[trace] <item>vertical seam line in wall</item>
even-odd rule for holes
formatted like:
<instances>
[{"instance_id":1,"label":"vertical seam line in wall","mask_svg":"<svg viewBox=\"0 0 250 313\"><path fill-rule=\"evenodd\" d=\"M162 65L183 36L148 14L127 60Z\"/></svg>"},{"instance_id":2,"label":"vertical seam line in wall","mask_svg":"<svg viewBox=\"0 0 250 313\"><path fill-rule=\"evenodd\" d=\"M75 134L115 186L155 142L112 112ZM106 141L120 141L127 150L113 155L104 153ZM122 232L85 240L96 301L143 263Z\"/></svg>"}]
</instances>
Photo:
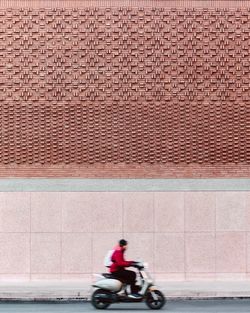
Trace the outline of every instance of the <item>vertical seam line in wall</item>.
<instances>
[{"instance_id":1,"label":"vertical seam line in wall","mask_svg":"<svg viewBox=\"0 0 250 313\"><path fill-rule=\"evenodd\" d=\"M184 204L183 202L184 212L184 233L183 231L184 236L183 240L184 248L184 280L186 281L187 276L186 269L186 192L184 192L183 195L183 200Z\"/></svg>"},{"instance_id":2,"label":"vertical seam line in wall","mask_svg":"<svg viewBox=\"0 0 250 313\"><path fill-rule=\"evenodd\" d=\"M246 216L247 209L246 208L246 193L244 193L244 205L245 219L244 217L245 225L245 229L244 227L245 233L245 263L246 261L245 266L245 279L247 278L246 275L247 277L248 267L248 251L246 250L248 250L247 246L248 248L247 237L248 237L247 233Z\"/></svg>"},{"instance_id":3,"label":"vertical seam line in wall","mask_svg":"<svg viewBox=\"0 0 250 313\"><path fill-rule=\"evenodd\" d=\"M215 193L215 219L214 217L215 221L215 241L214 254L214 258L215 274L215 280L217 280L217 193Z\"/></svg>"},{"instance_id":4,"label":"vertical seam line in wall","mask_svg":"<svg viewBox=\"0 0 250 313\"><path fill-rule=\"evenodd\" d=\"M62 281L62 238L63 234L62 229L62 223L63 219L62 214L63 216L62 199L63 201L62 197L62 193L60 193L60 197L61 215L60 220L61 218L60 225L61 225L60 228L60 278Z\"/></svg>"},{"instance_id":5,"label":"vertical seam line in wall","mask_svg":"<svg viewBox=\"0 0 250 313\"><path fill-rule=\"evenodd\" d=\"M124 238L124 191L122 194L122 238Z\"/></svg>"},{"instance_id":6,"label":"vertical seam line in wall","mask_svg":"<svg viewBox=\"0 0 250 313\"><path fill-rule=\"evenodd\" d=\"M156 236L155 235L156 229L155 220L156 222L155 215L155 209L156 211L155 204L155 192L153 192L153 267L152 265L153 269L153 277L155 280L155 271L156 273L155 264L155 240Z\"/></svg>"},{"instance_id":7,"label":"vertical seam line in wall","mask_svg":"<svg viewBox=\"0 0 250 313\"><path fill-rule=\"evenodd\" d=\"M93 241L94 243L93 232L93 223L94 219L93 218L94 216L93 211L94 213L93 202L95 202L91 199L92 200L90 205L91 206L90 208L91 222L90 241L90 252L91 256L90 254L91 266L91 273L90 277L91 283L91 285L93 281L94 265L94 261L93 263L94 257L93 259L94 251L94 245Z\"/></svg>"},{"instance_id":8,"label":"vertical seam line in wall","mask_svg":"<svg viewBox=\"0 0 250 313\"><path fill-rule=\"evenodd\" d=\"M249 232L247 231L245 232L246 240L245 244L246 248L246 277L248 273L248 264L249 260L248 251L249 247L248 249L248 240L249 234L248 236ZM245 278L248 279L248 277Z\"/></svg>"},{"instance_id":9,"label":"vertical seam line in wall","mask_svg":"<svg viewBox=\"0 0 250 313\"><path fill-rule=\"evenodd\" d=\"M31 281L31 192L29 192L29 217L30 221L29 234L29 277Z\"/></svg>"}]
</instances>

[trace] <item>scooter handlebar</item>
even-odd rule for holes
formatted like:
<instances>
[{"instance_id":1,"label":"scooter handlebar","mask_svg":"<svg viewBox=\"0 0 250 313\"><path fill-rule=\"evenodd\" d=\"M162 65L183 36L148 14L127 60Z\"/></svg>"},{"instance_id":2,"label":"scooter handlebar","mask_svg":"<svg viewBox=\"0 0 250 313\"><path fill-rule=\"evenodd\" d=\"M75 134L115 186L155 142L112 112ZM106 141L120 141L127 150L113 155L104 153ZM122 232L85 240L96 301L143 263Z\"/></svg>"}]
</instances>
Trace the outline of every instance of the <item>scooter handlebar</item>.
<instances>
[{"instance_id":1,"label":"scooter handlebar","mask_svg":"<svg viewBox=\"0 0 250 313\"><path fill-rule=\"evenodd\" d=\"M139 270L144 268L144 266L142 262L132 262L132 266L138 268Z\"/></svg>"}]
</instances>

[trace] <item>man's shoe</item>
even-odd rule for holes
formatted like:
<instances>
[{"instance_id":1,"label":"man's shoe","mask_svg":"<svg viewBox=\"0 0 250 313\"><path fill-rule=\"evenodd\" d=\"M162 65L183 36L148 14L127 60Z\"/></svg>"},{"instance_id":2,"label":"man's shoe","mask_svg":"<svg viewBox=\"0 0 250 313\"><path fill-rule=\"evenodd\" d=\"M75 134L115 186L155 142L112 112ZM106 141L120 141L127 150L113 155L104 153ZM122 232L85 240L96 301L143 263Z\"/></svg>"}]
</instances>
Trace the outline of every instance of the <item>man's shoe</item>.
<instances>
[{"instance_id":1,"label":"man's shoe","mask_svg":"<svg viewBox=\"0 0 250 313\"><path fill-rule=\"evenodd\" d=\"M141 295L133 293L133 294L128 295L129 298L134 299L140 299L141 297Z\"/></svg>"}]
</instances>

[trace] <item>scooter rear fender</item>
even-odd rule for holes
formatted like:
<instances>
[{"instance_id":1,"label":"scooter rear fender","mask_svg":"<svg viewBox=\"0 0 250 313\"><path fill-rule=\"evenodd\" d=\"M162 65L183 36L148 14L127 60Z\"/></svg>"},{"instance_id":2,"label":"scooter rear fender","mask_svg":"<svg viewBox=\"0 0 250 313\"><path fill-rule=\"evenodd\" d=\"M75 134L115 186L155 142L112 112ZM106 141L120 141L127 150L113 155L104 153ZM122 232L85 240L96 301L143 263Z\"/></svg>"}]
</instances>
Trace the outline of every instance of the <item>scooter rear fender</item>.
<instances>
[{"instance_id":1,"label":"scooter rear fender","mask_svg":"<svg viewBox=\"0 0 250 313\"><path fill-rule=\"evenodd\" d=\"M94 298L100 299L104 302L113 303L118 302L118 298L116 294L107 294L103 293L103 294L96 295L96 297Z\"/></svg>"}]
</instances>

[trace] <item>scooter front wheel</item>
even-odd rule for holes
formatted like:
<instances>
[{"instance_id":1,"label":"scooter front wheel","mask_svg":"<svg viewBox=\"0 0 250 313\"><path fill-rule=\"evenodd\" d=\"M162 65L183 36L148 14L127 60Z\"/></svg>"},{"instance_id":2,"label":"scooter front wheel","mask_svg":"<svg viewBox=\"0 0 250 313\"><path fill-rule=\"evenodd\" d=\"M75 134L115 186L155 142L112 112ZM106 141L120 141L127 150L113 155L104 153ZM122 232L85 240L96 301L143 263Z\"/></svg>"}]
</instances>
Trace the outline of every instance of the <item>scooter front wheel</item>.
<instances>
[{"instance_id":1,"label":"scooter front wheel","mask_svg":"<svg viewBox=\"0 0 250 313\"><path fill-rule=\"evenodd\" d=\"M111 295L111 294L109 291L101 289L97 289L92 295L91 300L91 304L97 309L106 309L111 304L109 300Z\"/></svg>"},{"instance_id":2,"label":"scooter front wheel","mask_svg":"<svg viewBox=\"0 0 250 313\"><path fill-rule=\"evenodd\" d=\"M165 302L165 298L162 292L158 290L154 290L149 292L148 293L146 297L146 302L147 306L151 309L157 310L162 308L164 306ZM155 294L152 294L153 293Z\"/></svg>"}]
</instances>

